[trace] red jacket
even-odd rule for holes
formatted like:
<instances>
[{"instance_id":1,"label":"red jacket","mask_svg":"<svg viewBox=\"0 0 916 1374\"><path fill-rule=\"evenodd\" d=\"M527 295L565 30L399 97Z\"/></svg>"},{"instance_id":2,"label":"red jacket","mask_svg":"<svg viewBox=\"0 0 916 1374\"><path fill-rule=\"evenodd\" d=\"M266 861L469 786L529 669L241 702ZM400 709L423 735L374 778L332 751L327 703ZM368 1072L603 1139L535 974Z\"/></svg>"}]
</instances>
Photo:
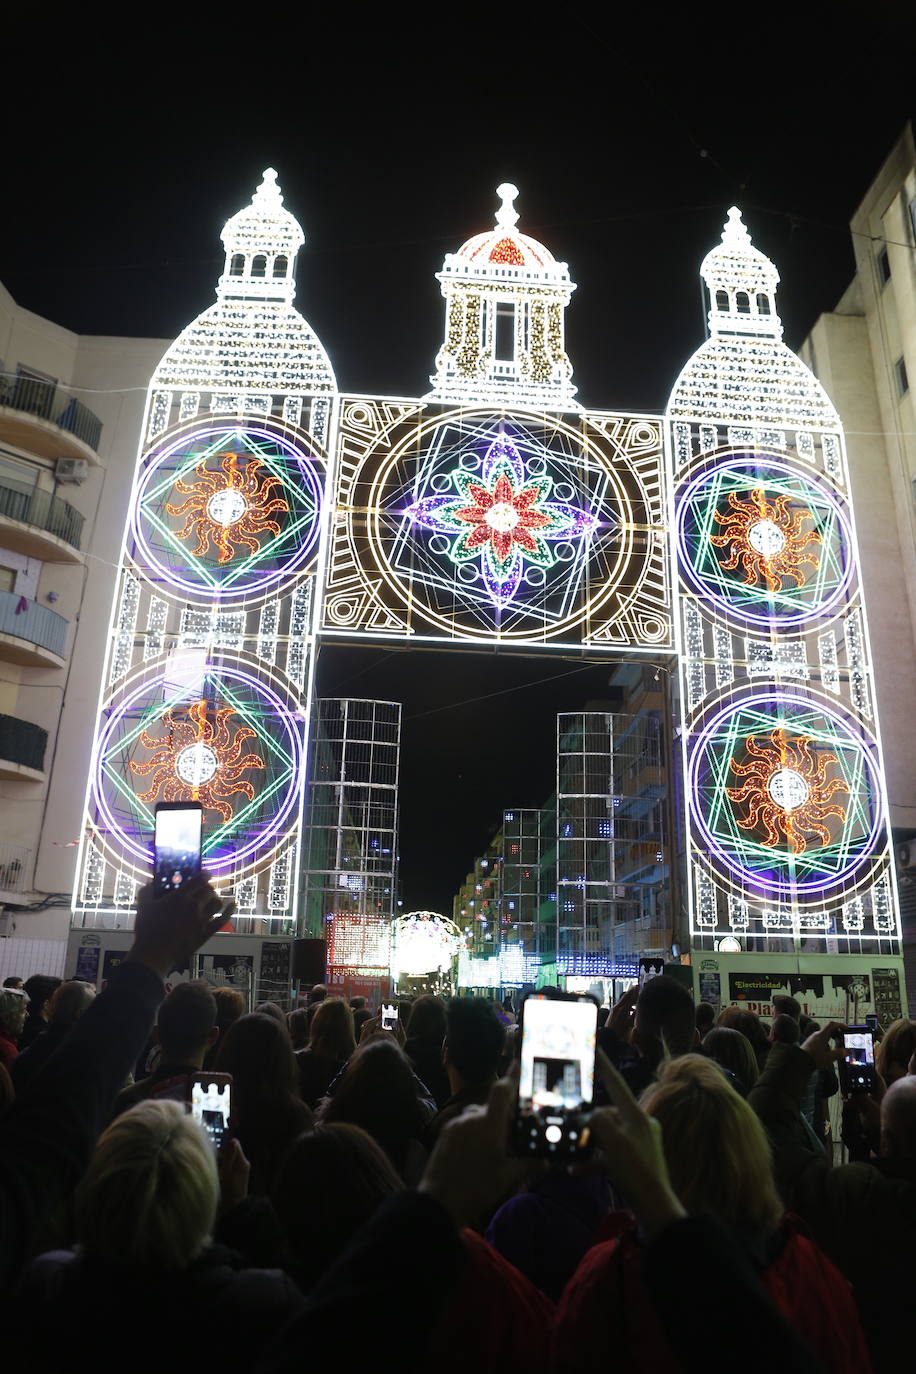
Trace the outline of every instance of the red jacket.
<instances>
[{"instance_id":1,"label":"red jacket","mask_svg":"<svg viewBox=\"0 0 916 1374\"><path fill-rule=\"evenodd\" d=\"M15 1040L8 1036L4 1032L0 1031L0 1062L8 1071L19 1054L19 1050Z\"/></svg>"},{"instance_id":2,"label":"red jacket","mask_svg":"<svg viewBox=\"0 0 916 1374\"><path fill-rule=\"evenodd\" d=\"M620 1212L611 1219L620 1228L617 1238L591 1247L561 1297L553 1333L553 1371L602 1371L625 1366L628 1374L674 1374L682 1368L678 1353L666 1340L648 1298L642 1272L642 1251L632 1215ZM760 1277L775 1306L831 1374L871 1374L872 1365L849 1284L821 1250L787 1219L784 1225L785 1243ZM728 1294L704 1293L702 1275L684 1273L684 1284L696 1287L699 1305L714 1313L716 1301L728 1302ZM696 1329L684 1332L684 1343L715 1339L699 1320ZM731 1351L730 1360L740 1369L741 1351ZM778 1351L774 1353L774 1369L779 1367ZM747 1331L748 1342L754 1342L754 1331Z\"/></svg>"}]
</instances>

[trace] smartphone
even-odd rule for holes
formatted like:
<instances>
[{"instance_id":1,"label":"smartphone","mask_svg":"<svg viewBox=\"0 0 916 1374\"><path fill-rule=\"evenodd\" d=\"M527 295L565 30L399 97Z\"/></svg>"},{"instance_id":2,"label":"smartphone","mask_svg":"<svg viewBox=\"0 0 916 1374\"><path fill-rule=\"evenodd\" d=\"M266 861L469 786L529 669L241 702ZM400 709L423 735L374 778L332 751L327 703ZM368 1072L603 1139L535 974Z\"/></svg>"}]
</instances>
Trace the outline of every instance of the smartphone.
<instances>
[{"instance_id":1,"label":"smartphone","mask_svg":"<svg viewBox=\"0 0 916 1374\"><path fill-rule=\"evenodd\" d=\"M880 1028L878 1015L875 1013L865 1015L865 1023L875 1036L878 1033Z\"/></svg>"},{"instance_id":2,"label":"smartphone","mask_svg":"<svg viewBox=\"0 0 916 1374\"><path fill-rule=\"evenodd\" d=\"M876 1071L874 1065L874 1036L870 1026L864 1025L848 1027L843 1033L844 1056L839 1062L840 1087L844 1097L859 1092L871 1092L876 1085Z\"/></svg>"},{"instance_id":3,"label":"smartphone","mask_svg":"<svg viewBox=\"0 0 916 1374\"><path fill-rule=\"evenodd\" d=\"M190 1107L193 1118L202 1124L218 1153L228 1139L231 1102L232 1074L202 1071L190 1077Z\"/></svg>"},{"instance_id":4,"label":"smartphone","mask_svg":"<svg viewBox=\"0 0 916 1374\"><path fill-rule=\"evenodd\" d=\"M592 999L568 994L558 999L534 995L527 998L522 1007L519 1093L514 1125L514 1147L517 1153L562 1159L586 1153L588 1137L587 1120L593 1104L598 1005Z\"/></svg>"},{"instance_id":5,"label":"smartphone","mask_svg":"<svg viewBox=\"0 0 916 1374\"><path fill-rule=\"evenodd\" d=\"M394 1031L398 1020L398 1009L396 1005L383 1003L381 1009L381 1026L383 1030Z\"/></svg>"},{"instance_id":6,"label":"smartphone","mask_svg":"<svg viewBox=\"0 0 916 1374\"><path fill-rule=\"evenodd\" d=\"M201 872L202 808L200 803L193 802L157 803L155 810L153 877L154 889L159 894L177 890Z\"/></svg>"}]
</instances>

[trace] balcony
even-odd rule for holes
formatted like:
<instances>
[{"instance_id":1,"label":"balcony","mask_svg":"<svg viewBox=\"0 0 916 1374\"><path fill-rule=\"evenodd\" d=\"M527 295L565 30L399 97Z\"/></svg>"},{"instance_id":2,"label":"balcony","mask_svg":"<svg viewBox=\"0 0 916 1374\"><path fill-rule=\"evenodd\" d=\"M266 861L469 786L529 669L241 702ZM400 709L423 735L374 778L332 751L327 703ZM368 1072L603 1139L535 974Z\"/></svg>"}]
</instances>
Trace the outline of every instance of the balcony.
<instances>
[{"instance_id":1,"label":"balcony","mask_svg":"<svg viewBox=\"0 0 916 1374\"><path fill-rule=\"evenodd\" d=\"M36 602L19 596L13 592L0 592L0 660L33 667L64 667L69 622L61 616Z\"/></svg>"},{"instance_id":2,"label":"balcony","mask_svg":"<svg viewBox=\"0 0 916 1374\"><path fill-rule=\"evenodd\" d=\"M102 421L70 391L58 385L56 381L35 376L20 366L15 377L7 375L0 377L0 439L48 459L64 457L84 458L92 464L97 464Z\"/></svg>"},{"instance_id":3,"label":"balcony","mask_svg":"<svg viewBox=\"0 0 916 1374\"><path fill-rule=\"evenodd\" d=\"M34 487L20 486L13 482L0 482L0 546L43 562L62 563L79 563L83 560L78 552L84 521L84 516L67 502L45 490Z\"/></svg>"},{"instance_id":4,"label":"balcony","mask_svg":"<svg viewBox=\"0 0 916 1374\"><path fill-rule=\"evenodd\" d=\"M0 778L11 780L42 781L44 777L44 761L48 738L47 731L32 723L12 716L0 715ZM10 886L2 880L3 857L0 845L0 888Z\"/></svg>"}]
</instances>

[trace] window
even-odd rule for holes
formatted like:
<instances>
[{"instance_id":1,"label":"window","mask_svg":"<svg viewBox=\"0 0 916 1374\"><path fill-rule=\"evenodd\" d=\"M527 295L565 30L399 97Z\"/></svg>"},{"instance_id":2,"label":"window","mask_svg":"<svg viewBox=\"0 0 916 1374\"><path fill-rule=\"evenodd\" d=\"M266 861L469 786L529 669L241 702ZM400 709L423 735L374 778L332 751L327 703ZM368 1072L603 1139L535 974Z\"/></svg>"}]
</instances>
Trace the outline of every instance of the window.
<instances>
[{"instance_id":1,"label":"window","mask_svg":"<svg viewBox=\"0 0 916 1374\"><path fill-rule=\"evenodd\" d=\"M245 260L244 255L240 254L234 254L231 260L230 267L230 276L240 276L244 274Z\"/></svg>"},{"instance_id":2,"label":"window","mask_svg":"<svg viewBox=\"0 0 916 1374\"><path fill-rule=\"evenodd\" d=\"M883 247L878 253L876 261L879 280L882 287L890 280L891 272L887 248Z\"/></svg>"},{"instance_id":3,"label":"window","mask_svg":"<svg viewBox=\"0 0 916 1374\"><path fill-rule=\"evenodd\" d=\"M909 387L907 370L904 358L902 356L894 363L894 371L898 394L902 398L908 391Z\"/></svg>"},{"instance_id":4,"label":"window","mask_svg":"<svg viewBox=\"0 0 916 1374\"><path fill-rule=\"evenodd\" d=\"M262 278L266 276L266 255L256 255L252 261L251 276L257 278Z\"/></svg>"},{"instance_id":5,"label":"window","mask_svg":"<svg viewBox=\"0 0 916 1374\"><path fill-rule=\"evenodd\" d=\"M738 313L745 314L750 314L750 301L747 292L738 292L736 295L736 309Z\"/></svg>"},{"instance_id":6,"label":"window","mask_svg":"<svg viewBox=\"0 0 916 1374\"><path fill-rule=\"evenodd\" d=\"M729 300L728 293L723 290L716 291L716 309L726 313L729 309Z\"/></svg>"},{"instance_id":7,"label":"window","mask_svg":"<svg viewBox=\"0 0 916 1374\"><path fill-rule=\"evenodd\" d=\"M512 304L499 302L496 307L494 327L494 358L498 361L513 361L515 351L515 309Z\"/></svg>"},{"instance_id":8,"label":"window","mask_svg":"<svg viewBox=\"0 0 916 1374\"><path fill-rule=\"evenodd\" d=\"M770 315L771 311L769 297L761 293L756 296L758 314Z\"/></svg>"},{"instance_id":9,"label":"window","mask_svg":"<svg viewBox=\"0 0 916 1374\"><path fill-rule=\"evenodd\" d=\"M6 567L0 566L0 592L12 593L14 589L17 574L15 570Z\"/></svg>"},{"instance_id":10,"label":"window","mask_svg":"<svg viewBox=\"0 0 916 1374\"><path fill-rule=\"evenodd\" d=\"M286 256L280 255L274 260L273 269L273 278L285 278L287 274L288 260Z\"/></svg>"}]
</instances>

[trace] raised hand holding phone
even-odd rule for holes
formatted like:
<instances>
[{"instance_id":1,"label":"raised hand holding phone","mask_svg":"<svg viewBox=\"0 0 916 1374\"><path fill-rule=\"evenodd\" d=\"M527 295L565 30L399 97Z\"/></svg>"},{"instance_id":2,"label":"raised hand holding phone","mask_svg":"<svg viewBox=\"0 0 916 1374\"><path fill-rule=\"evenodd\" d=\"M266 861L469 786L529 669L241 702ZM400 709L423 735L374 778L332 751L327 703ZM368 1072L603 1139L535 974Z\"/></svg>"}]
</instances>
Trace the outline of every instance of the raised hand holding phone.
<instances>
[{"instance_id":1,"label":"raised hand holding phone","mask_svg":"<svg viewBox=\"0 0 916 1374\"><path fill-rule=\"evenodd\" d=\"M516 1152L558 1159L580 1156L588 1146L587 1117L593 1102L598 1005L591 999L566 995L550 998L535 994L526 999L522 1008L520 1078L514 1137Z\"/></svg>"},{"instance_id":2,"label":"raised hand holding phone","mask_svg":"<svg viewBox=\"0 0 916 1374\"><path fill-rule=\"evenodd\" d=\"M200 874L201 867L202 829L202 807L200 802L164 802L156 804L153 845L153 885L158 894L178 890Z\"/></svg>"}]
</instances>

